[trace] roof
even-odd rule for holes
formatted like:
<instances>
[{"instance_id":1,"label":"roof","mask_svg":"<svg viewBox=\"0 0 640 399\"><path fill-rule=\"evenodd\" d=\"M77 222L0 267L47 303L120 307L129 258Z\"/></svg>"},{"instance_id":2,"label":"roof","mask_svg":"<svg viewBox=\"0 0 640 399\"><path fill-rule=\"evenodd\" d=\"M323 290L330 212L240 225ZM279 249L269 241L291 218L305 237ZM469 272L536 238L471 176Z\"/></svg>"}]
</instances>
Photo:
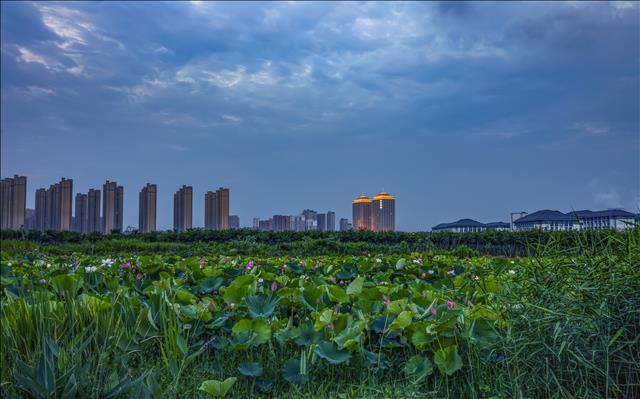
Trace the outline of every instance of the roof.
<instances>
[{"instance_id":1,"label":"roof","mask_svg":"<svg viewBox=\"0 0 640 399\"><path fill-rule=\"evenodd\" d=\"M377 195L373 197L373 200L395 200L395 197L386 192L382 191L384 192L381 192Z\"/></svg>"},{"instance_id":2,"label":"roof","mask_svg":"<svg viewBox=\"0 0 640 399\"><path fill-rule=\"evenodd\" d=\"M505 222L489 222L491 223L486 223L485 226L487 228L510 228L510 224Z\"/></svg>"},{"instance_id":3,"label":"roof","mask_svg":"<svg viewBox=\"0 0 640 399\"><path fill-rule=\"evenodd\" d=\"M361 196L357 198L352 202L353 204L362 203L371 203L372 201L369 197L362 195Z\"/></svg>"},{"instance_id":4,"label":"roof","mask_svg":"<svg viewBox=\"0 0 640 399\"><path fill-rule=\"evenodd\" d=\"M559 211L555 210L541 210L518 219L514 221L514 224L518 224L536 222L559 221L576 221L576 216L574 215L565 214Z\"/></svg>"},{"instance_id":5,"label":"roof","mask_svg":"<svg viewBox=\"0 0 640 399\"><path fill-rule=\"evenodd\" d=\"M610 209L599 211L583 210L564 213L554 210L544 210L538 211L521 218L514 221L514 224L528 223L533 222L566 221L577 221L580 219L602 217L634 218L638 216L634 214L620 209Z\"/></svg>"},{"instance_id":6,"label":"roof","mask_svg":"<svg viewBox=\"0 0 640 399\"><path fill-rule=\"evenodd\" d=\"M607 209L609 210L596 211L584 210L572 212L568 213L572 215L577 215L578 218L583 218L606 217L618 217L633 218L638 216L634 214L621 209Z\"/></svg>"},{"instance_id":7,"label":"roof","mask_svg":"<svg viewBox=\"0 0 640 399\"><path fill-rule=\"evenodd\" d=\"M448 228L467 227L486 227L483 223L470 219L461 219L451 223L442 223L436 226L432 227L432 230L436 230Z\"/></svg>"}]
</instances>

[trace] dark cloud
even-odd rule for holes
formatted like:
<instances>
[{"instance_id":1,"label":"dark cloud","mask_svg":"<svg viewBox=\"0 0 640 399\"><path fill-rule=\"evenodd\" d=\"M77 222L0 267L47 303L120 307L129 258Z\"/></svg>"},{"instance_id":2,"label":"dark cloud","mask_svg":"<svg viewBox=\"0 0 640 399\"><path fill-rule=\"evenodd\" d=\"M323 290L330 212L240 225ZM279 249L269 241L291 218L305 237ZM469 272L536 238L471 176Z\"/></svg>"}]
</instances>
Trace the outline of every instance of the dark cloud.
<instances>
[{"instance_id":1,"label":"dark cloud","mask_svg":"<svg viewBox=\"0 0 640 399\"><path fill-rule=\"evenodd\" d=\"M597 193L615 190L624 205L638 197L639 24L637 3L263 3L180 2L170 3L32 3L2 2L2 172L29 174L31 191L65 175L75 177L78 190L99 186L104 179L120 179L127 188L126 219L132 225L136 219L135 190L149 180L161 186L159 223L170 227L170 192L182 184L196 185L196 196L213 186L231 185L234 209L247 225L252 217L296 212L305 207L336 210L339 216L349 216L351 196L384 188L398 194L398 225L405 230L424 229L440 221L464 217L504 220L512 209L593 207ZM201 224L201 203L195 202L195 225ZM600 187L585 186L596 178ZM562 183L548 177L563 175Z\"/></svg>"}]
</instances>

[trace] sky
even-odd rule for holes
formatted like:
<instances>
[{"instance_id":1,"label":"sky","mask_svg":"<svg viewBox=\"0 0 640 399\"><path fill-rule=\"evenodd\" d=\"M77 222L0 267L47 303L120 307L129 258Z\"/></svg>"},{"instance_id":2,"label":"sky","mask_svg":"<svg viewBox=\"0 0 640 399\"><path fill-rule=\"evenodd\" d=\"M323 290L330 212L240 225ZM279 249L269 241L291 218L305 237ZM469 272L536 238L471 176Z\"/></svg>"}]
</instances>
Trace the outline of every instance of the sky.
<instances>
[{"instance_id":1,"label":"sky","mask_svg":"<svg viewBox=\"0 0 640 399\"><path fill-rule=\"evenodd\" d=\"M73 178L75 193L101 187L107 178L125 186L125 225L137 226L138 192L147 181L158 184L158 229L172 228L172 195L183 183L194 187L194 227L203 226L204 193L222 186L231 188L230 212L240 216L241 226L250 226L253 217L267 218L274 214L297 214L307 208L351 218L351 201L360 194L374 195L383 190L396 196L396 228L408 231L427 230L439 223L468 217L484 222L509 220L509 212L519 211L623 208L637 213L640 205L640 8L633 2L578 2L332 3L291 2L265 3L1 2L1 176L17 174L28 176L28 208L34 208L36 188L49 186L64 177Z\"/></svg>"}]
</instances>

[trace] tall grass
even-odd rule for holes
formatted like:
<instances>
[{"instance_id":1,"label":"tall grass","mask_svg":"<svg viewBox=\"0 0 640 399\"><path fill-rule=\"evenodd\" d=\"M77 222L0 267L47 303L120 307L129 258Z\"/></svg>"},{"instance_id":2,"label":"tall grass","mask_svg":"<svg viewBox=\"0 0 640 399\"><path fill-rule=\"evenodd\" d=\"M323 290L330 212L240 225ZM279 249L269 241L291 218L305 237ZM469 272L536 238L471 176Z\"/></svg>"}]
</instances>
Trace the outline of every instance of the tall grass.
<instances>
[{"instance_id":1,"label":"tall grass","mask_svg":"<svg viewBox=\"0 0 640 399\"><path fill-rule=\"evenodd\" d=\"M205 397L196 389L202 380L238 375L237 366L242 361L261 361L267 377L275 382L274 388L263 396L283 398L408 398L415 397L486 398L640 398L640 228L630 234L605 236L575 235L573 247L568 251L565 237L552 236L541 246L532 245L532 266L522 269L494 298L496 307L504 307L509 321L491 346L483 350L458 342L464 367L452 376L434 374L415 385L404 374L402 368L405 360L418 352L410 346L387 352L389 367L383 370L371 369L361 357L354 356L349 364L335 367L318 360L311 364L312 378L306 386L298 387L285 382L281 375L283 361L300 356L300 348L291 344L281 345L274 336L269 344L244 351L218 350L210 343L193 338L190 332L202 327L196 324L186 329L170 305L175 294L170 287L158 284L151 295L128 295L127 288L115 285L99 300L75 293L80 289L71 285L53 292L26 283L18 296L6 291L1 295L1 397L92 398L123 397L172 398ZM254 381L244 378L238 380L229 396L241 398L257 396L260 392ZM372 332L368 332L367 342L376 342ZM495 268L509 268L502 262Z\"/></svg>"}]
</instances>

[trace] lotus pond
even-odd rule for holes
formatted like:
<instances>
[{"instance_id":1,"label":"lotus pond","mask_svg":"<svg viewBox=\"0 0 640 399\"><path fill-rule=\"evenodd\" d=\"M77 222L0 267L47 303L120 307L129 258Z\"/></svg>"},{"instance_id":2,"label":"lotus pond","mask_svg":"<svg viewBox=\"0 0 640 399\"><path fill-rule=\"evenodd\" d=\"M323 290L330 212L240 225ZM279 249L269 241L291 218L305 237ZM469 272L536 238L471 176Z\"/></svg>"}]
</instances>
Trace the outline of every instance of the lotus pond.
<instances>
[{"instance_id":1,"label":"lotus pond","mask_svg":"<svg viewBox=\"0 0 640 399\"><path fill-rule=\"evenodd\" d=\"M634 256L517 258L483 257L461 258L450 255L408 254L404 256L334 256L303 258L136 256L47 256L35 254L2 254L2 287L2 397L74 398L161 397L512 397L574 397L599 392L622 397L638 388L637 369L629 364L631 351L637 349L638 294ZM608 287L596 284L600 276L594 259L614 272L620 295L616 304L593 299ZM592 387L571 387L582 378L593 383ZM614 350L625 360L618 363Z\"/></svg>"}]
</instances>

